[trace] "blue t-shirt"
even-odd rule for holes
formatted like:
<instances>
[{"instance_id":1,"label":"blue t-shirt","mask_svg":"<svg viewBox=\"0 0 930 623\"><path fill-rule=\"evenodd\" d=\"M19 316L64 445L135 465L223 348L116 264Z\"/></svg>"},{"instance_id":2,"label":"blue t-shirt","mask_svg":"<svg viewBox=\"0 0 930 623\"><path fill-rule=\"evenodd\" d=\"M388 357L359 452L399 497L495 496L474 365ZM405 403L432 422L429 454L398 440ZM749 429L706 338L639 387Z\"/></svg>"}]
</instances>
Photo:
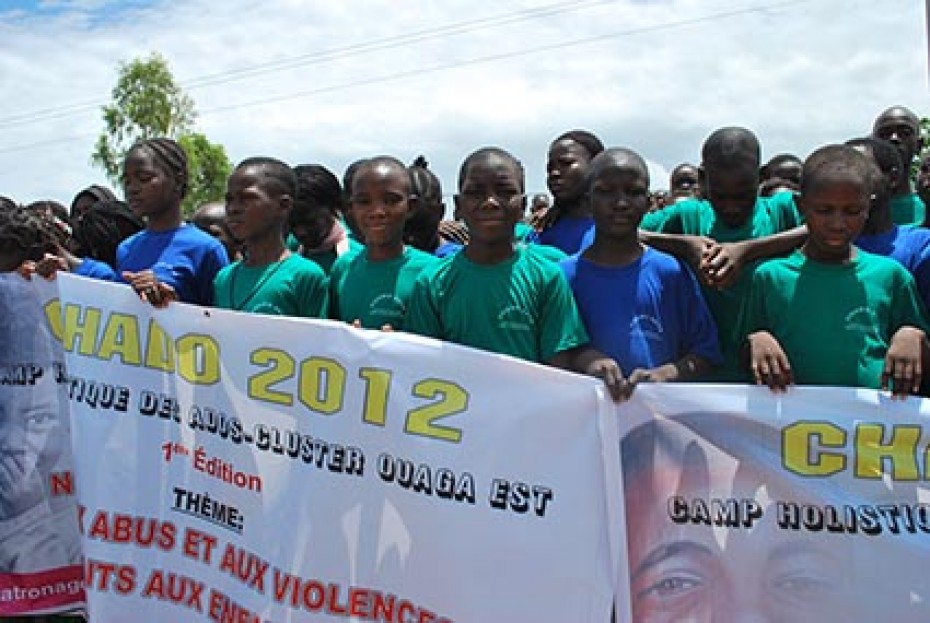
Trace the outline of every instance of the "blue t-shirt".
<instances>
[{"instance_id":1,"label":"blue t-shirt","mask_svg":"<svg viewBox=\"0 0 930 623\"><path fill-rule=\"evenodd\" d=\"M109 264L86 256L71 272L73 274L100 280L115 282L121 281L118 275Z\"/></svg>"},{"instance_id":2,"label":"blue t-shirt","mask_svg":"<svg viewBox=\"0 0 930 623\"><path fill-rule=\"evenodd\" d=\"M696 279L689 269L672 256L647 247L641 257L626 266L604 266L588 261L578 254L563 260L560 265L570 284L593 347L615 359L626 376L637 368L649 369L677 361L686 354L695 354L717 363L721 362L717 330Z\"/></svg>"},{"instance_id":3,"label":"blue t-shirt","mask_svg":"<svg viewBox=\"0 0 930 623\"><path fill-rule=\"evenodd\" d=\"M889 231L879 234L862 234L855 240L854 245L867 252L892 258L904 266L912 275L915 279L920 297L926 307L930 310L930 230L913 227L903 227L895 225Z\"/></svg>"},{"instance_id":4,"label":"blue t-shirt","mask_svg":"<svg viewBox=\"0 0 930 623\"><path fill-rule=\"evenodd\" d=\"M592 216L577 217L573 216L562 216L549 227L529 239L542 244L556 247L569 255L584 251L593 239L593 237L585 235L594 228L594 221Z\"/></svg>"},{"instance_id":5,"label":"blue t-shirt","mask_svg":"<svg viewBox=\"0 0 930 623\"><path fill-rule=\"evenodd\" d=\"M156 232L143 230L124 240L119 246L117 252L117 273L121 276L123 271L136 272L151 269L159 280L173 287L181 301L203 305L211 305L213 298L213 280L220 269L229 263L225 249L219 241L195 226L185 224L175 230Z\"/></svg>"},{"instance_id":6,"label":"blue t-shirt","mask_svg":"<svg viewBox=\"0 0 930 623\"><path fill-rule=\"evenodd\" d=\"M443 258L456 253L462 249L464 245L449 241L441 244L433 251L433 255L438 258Z\"/></svg>"}]
</instances>

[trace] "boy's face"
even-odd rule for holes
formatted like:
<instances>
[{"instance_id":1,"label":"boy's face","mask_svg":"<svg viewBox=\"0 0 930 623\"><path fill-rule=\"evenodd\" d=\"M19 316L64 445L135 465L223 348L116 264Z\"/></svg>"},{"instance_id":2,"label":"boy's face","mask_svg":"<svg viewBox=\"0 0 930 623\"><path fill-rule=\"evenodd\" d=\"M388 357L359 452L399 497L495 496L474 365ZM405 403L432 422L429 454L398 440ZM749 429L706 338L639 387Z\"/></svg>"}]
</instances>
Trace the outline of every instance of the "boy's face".
<instances>
[{"instance_id":1,"label":"boy's face","mask_svg":"<svg viewBox=\"0 0 930 623\"><path fill-rule=\"evenodd\" d=\"M808 257L815 260L830 263L846 262L850 255L850 245L860 233L868 217L870 204L871 189L867 181L848 174L832 174L811 184L798 198L798 206L807 221L808 239L804 247L805 252Z\"/></svg>"},{"instance_id":2,"label":"boy's face","mask_svg":"<svg viewBox=\"0 0 930 623\"><path fill-rule=\"evenodd\" d=\"M459 191L455 198L456 214L464 220L468 228L472 242L487 243L510 242L513 238L515 225L522 217L525 207L525 198L522 180L516 165L509 159L497 154L489 154L483 158L473 161L467 169Z\"/></svg>"},{"instance_id":3,"label":"boy's face","mask_svg":"<svg viewBox=\"0 0 930 623\"><path fill-rule=\"evenodd\" d=\"M909 168L914 157L920 149L922 144L920 133L919 122L904 109L894 108L879 117L874 124L873 133L876 138L887 140L895 145L901 155L905 167Z\"/></svg>"},{"instance_id":4,"label":"boy's face","mask_svg":"<svg viewBox=\"0 0 930 623\"><path fill-rule=\"evenodd\" d=\"M226 206L227 227L235 239L245 242L263 237L273 230L282 231L282 225L290 206L288 195L272 196L268 191L267 184L263 182L262 172L255 165L242 168L237 168L227 181Z\"/></svg>"},{"instance_id":5,"label":"boy's face","mask_svg":"<svg viewBox=\"0 0 930 623\"><path fill-rule=\"evenodd\" d=\"M675 198L684 198L697 197L699 190L699 173L696 167L690 166L681 166L674 171L670 181L670 193Z\"/></svg>"},{"instance_id":6,"label":"boy's face","mask_svg":"<svg viewBox=\"0 0 930 623\"><path fill-rule=\"evenodd\" d=\"M640 221L649 208L648 181L647 173L635 162L624 156L613 156L598 167L590 184L589 196L596 230L611 237L625 237L636 234Z\"/></svg>"},{"instance_id":7,"label":"boy's face","mask_svg":"<svg viewBox=\"0 0 930 623\"><path fill-rule=\"evenodd\" d=\"M585 180L590 160L589 152L583 146L575 141L568 139L564 139L554 143L549 150L547 164L547 186L557 202L573 201L581 197L585 191Z\"/></svg>"},{"instance_id":8,"label":"boy's face","mask_svg":"<svg viewBox=\"0 0 930 623\"><path fill-rule=\"evenodd\" d=\"M757 166L747 166L734 168L708 164L704 168L706 184L705 195L719 218L729 227L740 227L745 224L753 212L757 197L759 179Z\"/></svg>"},{"instance_id":9,"label":"boy's face","mask_svg":"<svg viewBox=\"0 0 930 623\"><path fill-rule=\"evenodd\" d=\"M402 245L404 226L410 213L413 201L411 195L410 180L407 171L389 163L382 162L361 168L354 177L349 209L353 215L355 224L368 246Z\"/></svg>"}]
</instances>

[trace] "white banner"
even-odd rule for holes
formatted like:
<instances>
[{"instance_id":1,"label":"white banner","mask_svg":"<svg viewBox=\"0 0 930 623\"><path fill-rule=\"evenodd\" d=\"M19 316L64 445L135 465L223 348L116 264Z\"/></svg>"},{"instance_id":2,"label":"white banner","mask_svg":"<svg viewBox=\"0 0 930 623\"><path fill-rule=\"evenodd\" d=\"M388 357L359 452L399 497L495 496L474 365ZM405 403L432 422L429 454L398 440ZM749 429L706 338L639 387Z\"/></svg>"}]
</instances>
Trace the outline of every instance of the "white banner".
<instances>
[{"instance_id":1,"label":"white banner","mask_svg":"<svg viewBox=\"0 0 930 623\"><path fill-rule=\"evenodd\" d=\"M70 379L76 475L80 497L89 613L95 623L130 621L458 621L604 621L609 618L619 551L620 503L616 419L596 380L411 335L356 330L339 323L257 316L176 304L159 311L139 302L129 288L63 275L54 283L37 284L48 298L47 315L64 346Z\"/></svg>"},{"instance_id":2,"label":"white banner","mask_svg":"<svg viewBox=\"0 0 930 623\"><path fill-rule=\"evenodd\" d=\"M690 621L789 621L793 623L865 622L924 623L930 620L930 491L930 402L921 399L893 400L885 393L844 388L793 387L782 396L763 388L732 386L640 386L635 399L623 407L621 448L629 561L618 578L618 620L655 623Z\"/></svg>"}]
</instances>

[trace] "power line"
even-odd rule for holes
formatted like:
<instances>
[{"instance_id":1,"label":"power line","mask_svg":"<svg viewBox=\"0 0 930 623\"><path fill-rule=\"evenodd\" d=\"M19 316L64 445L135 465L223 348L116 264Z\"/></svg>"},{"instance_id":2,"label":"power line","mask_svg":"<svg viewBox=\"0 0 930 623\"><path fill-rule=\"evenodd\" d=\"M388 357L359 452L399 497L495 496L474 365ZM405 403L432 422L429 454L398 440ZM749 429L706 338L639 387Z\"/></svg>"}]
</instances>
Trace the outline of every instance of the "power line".
<instances>
[{"instance_id":1,"label":"power line","mask_svg":"<svg viewBox=\"0 0 930 623\"><path fill-rule=\"evenodd\" d=\"M392 81L409 77L503 60L612 39L673 29L745 14L781 8L792 5L808 3L815 0L784 0L784 1L763 6L740 9L713 14L707 16L630 29L525 49L482 56L476 58L398 72L330 86L290 93L234 104L207 109L202 114L223 112L317 95L353 88Z\"/></svg>"},{"instance_id":2,"label":"power line","mask_svg":"<svg viewBox=\"0 0 930 623\"><path fill-rule=\"evenodd\" d=\"M715 13L700 17L679 20L581 38L509 52L487 55L475 58L383 75L320 88L288 93L260 99L207 109L201 114L213 114L329 93L347 89L394 81L410 77L498 61L618 38L657 32L695 25L753 13L759 13L812 2L817 0L783 0L778 2ZM0 154L17 152L59 143L85 138L87 134L0 149Z\"/></svg>"},{"instance_id":3,"label":"power line","mask_svg":"<svg viewBox=\"0 0 930 623\"><path fill-rule=\"evenodd\" d=\"M571 0L532 9L527 9L492 17L475 19L427 30L416 31L402 35L297 56L194 78L179 85L186 91L232 82L314 63L338 60L369 52L402 47L442 37L543 17L582 10L592 6L612 3L618 0L589 0L582 2ZM47 120L65 117L101 107L107 102L95 100L59 106L0 118L0 129Z\"/></svg>"}]
</instances>

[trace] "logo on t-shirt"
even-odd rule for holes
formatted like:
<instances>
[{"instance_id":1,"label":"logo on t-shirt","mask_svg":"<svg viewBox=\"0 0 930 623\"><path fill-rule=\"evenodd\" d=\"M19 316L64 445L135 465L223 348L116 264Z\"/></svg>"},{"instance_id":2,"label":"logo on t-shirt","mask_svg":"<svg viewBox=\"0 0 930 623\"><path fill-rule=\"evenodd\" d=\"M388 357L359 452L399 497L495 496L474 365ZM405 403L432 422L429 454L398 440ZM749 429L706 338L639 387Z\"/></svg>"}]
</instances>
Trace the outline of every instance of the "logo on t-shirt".
<instances>
[{"instance_id":1,"label":"logo on t-shirt","mask_svg":"<svg viewBox=\"0 0 930 623\"><path fill-rule=\"evenodd\" d=\"M521 307L510 305L502 310L498 315L497 320L499 328L508 330L525 331L534 331L534 324L532 315Z\"/></svg>"},{"instance_id":2,"label":"logo on t-shirt","mask_svg":"<svg viewBox=\"0 0 930 623\"><path fill-rule=\"evenodd\" d=\"M369 313L372 317L381 319L386 323L393 323L404 318L406 314L406 308L402 300L392 294L385 293L378 296L370 303L369 309Z\"/></svg>"},{"instance_id":3,"label":"logo on t-shirt","mask_svg":"<svg viewBox=\"0 0 930 623\"><path fill-rule=\"evenodd\" d=\"M634 336L642 336L645 340L655 342L663 342L664 330L662 324L657 318L647 315L642 314L633 317L630 323L630 333Z\"/></svg>"},{"instance_id":4,"label":"logo on t-shirt","mask_svg":"<svg viewBox=\"0 0 930 623\"><path fill-rule=\"evenodd\" d=\"M874 310L868 307L860 306L851 311L845 316L844 323L844 330L865 335L880 336L879 325L877 316Z\"/></svg>"}]
</instances>

